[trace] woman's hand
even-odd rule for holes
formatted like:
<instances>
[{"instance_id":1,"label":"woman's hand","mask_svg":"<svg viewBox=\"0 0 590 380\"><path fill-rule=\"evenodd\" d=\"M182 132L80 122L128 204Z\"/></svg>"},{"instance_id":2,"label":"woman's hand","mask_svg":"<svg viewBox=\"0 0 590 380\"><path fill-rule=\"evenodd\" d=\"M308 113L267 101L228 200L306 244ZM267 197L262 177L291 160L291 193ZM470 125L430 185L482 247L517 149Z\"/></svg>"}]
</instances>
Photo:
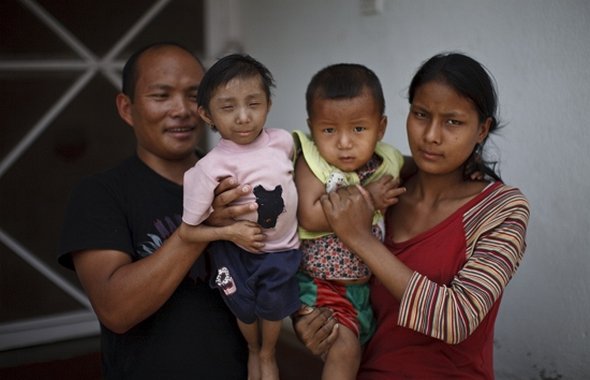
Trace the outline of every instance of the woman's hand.
<instances>
[{"instance_id":1,"label":"woman's hand","mask_svg":"<svg viewBox=\"0 0 590 380\"><path fill-rule=\"evenodd\" d=\"M293 327L298 338L314 355L319 356L324 360L329 350L335 341L338 335L338 324L332 315L332 311L327 308L313 308L304 304L297 313L292 316Z\"/></svg>"},{"instance_id":2,"label":"woman's hand","mask_svg":"<svg viewBox=\"0 0 590 380\"><path fill-rule=\"evenodd\" d=\"M372 237L371 230L374 208L371 197L365 189L358 185L356 186L349 186L322 196L320 200L326 217L334 233L350 248L354 251L357 251L352 247L363 239Z\"/></svg>"}]
</instances>

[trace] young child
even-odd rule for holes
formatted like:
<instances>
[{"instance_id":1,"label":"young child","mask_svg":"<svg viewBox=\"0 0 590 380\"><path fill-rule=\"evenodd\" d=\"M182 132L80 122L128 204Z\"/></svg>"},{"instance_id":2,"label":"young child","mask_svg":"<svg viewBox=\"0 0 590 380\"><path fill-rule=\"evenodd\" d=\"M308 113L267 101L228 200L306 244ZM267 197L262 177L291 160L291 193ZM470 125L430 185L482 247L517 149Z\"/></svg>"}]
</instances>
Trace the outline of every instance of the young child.
<instances>
[{"instance_id":1,"label":"young child","mask_svg":"<svg viewBox=\"0 0 590 380\"><path fill-rule=\"evenodd\" d=\"M197 228L211 228L200 225L210 213L215 188L222 177L233 176L241 184L250 184L253 189L252 197L243 197L239 202L252 202L254 198L259 208L246 218L260 226L258 233L265 235L264 246L239 246L229 241L218 241L211 244L208 250L212 266L211 285L217 287L229 307L235 315L249 348L248 379L278 379L278 369L274 354L281 327L281 320L299 308L298 285L295 275L301 260L297 230L297 192L293 178L294 143L291 134L285 130L263 128L271 105L271 89L274 85L273 77L266 67L248 55L232 54L217 61L206 73L200 85L197 97L199 116L222 135L219 143L192 168L185 173L183 222ZM237 230L241 223L236 223Z\"/></svg>"},{"instance_id":2,"label":"young child","mask_svg":"<svg viewBox=\"0 0 590 380\"><path fill-rule=\"evenodd\" d=\"M341 326L337 340L330 349L325 359L322 379L355 379L360 361L361 347L371 335L374 329L372 310L369 301L369 279L371 274L367 266L331 232L319 200L321 196L342 186L362 185L370 192L376 211L373 221L373 234L382 239L384 233L382 224L383 216L379 211L392 204L394 185L392 178L384 179L383 175L398 176L403 162L402 154L393 147L380 142L386 130L387 118L384 114L385 104L381 84L374 72L364 66L356 64L335 64L327 67L315 74L307 88L306 99L310 137L300 131L293 132L302 153L296 161L295 178L299 196L298 217L303 258L299 277L300 297L302 303L312 306L331 308L335 317Z\"/></svg>"}]
</instances>

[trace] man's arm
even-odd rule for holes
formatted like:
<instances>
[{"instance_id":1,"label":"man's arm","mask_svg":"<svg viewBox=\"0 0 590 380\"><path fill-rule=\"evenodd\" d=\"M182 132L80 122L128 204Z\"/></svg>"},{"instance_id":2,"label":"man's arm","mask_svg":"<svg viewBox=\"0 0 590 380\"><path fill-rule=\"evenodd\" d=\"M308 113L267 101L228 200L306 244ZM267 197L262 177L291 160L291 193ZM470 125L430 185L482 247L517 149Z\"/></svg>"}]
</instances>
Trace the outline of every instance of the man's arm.
<instances>
[{"instance_id":1,"label":"man's arm","mask_svg":"<svg viewBox=\"0 0 590 380\"><path fill-rule=\"evenodd\" d=\"M204 230L193 229L187 225L183 224L149 257L133 262L127 253L114 250L86 250L72 253L72 259L78 276L100 321L113 332L124 333L159 309L171 296L192 266L202 253L210 240L225 239L234 240L231 235L236 229L217 229L214 235L210 234L208 239L196 233ZM235 180L225 179L216 190L216 197L213 204L214 212L210 217L217 225L231 225L233 218L251 211L254 205L228 206L232 201L252 191L249 187L239 187Z\"/></svg>"},{"instance_id":2,"label":"man's arm","mask_svg":"<svg viewBox=\"0 0 590 380\"><path fill-rule=\"evenodd\" d=\"M116 333L124 333L159 309L169 298L184 278L196 259L202 254L208 242L193 243L184 241L180 238L178 229L165 241L161 247L150 256L135 262L124 252L109 250L86 250L72 254L74 265L81 283L85 290L100 321L108 328Z\"/></svg>"}]
</instances>

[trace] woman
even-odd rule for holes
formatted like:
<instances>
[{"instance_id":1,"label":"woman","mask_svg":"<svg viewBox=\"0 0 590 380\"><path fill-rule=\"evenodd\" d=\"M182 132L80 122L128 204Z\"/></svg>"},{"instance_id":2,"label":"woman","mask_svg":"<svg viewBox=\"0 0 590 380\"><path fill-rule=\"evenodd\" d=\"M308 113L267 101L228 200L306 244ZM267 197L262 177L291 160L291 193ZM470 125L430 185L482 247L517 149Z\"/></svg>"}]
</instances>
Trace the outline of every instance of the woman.
<instances>
[{"instance_id":1,"label":"woman","mask_svg":"<svg viewBox=\"0 0 590 380\"><path fill-rule=\"evenodd\" d=\"M363 189L351 187L324 196L322 203L327 218L333 230L370 268L374 275L371 290L371 300L377 320L377 331L365 348L358 379L383 379L414 378L418 379L463 378L493 379L493 330L503 290L521 262L526 245L525 236L529 213L527 200L518 189L503 184L495 171L482 157L483 147L489 135L497 129L497 100L492 80L483 66L473 59L458 53L436 55L425 62L414 76L409 89L410 110L406 121L410 150L418 171L405 182L406 192L386 214L386 238L384 244L371 235L370 229L372 210L369 198ZM319 310L296 320L296 331L312 352L323 353L337 332L334 328L328 337L321 325L325 317ZM483 180L471 180L473 172L483 173ZM358 229L360 219L367 228Z\"/></svg>"}]
</instances>

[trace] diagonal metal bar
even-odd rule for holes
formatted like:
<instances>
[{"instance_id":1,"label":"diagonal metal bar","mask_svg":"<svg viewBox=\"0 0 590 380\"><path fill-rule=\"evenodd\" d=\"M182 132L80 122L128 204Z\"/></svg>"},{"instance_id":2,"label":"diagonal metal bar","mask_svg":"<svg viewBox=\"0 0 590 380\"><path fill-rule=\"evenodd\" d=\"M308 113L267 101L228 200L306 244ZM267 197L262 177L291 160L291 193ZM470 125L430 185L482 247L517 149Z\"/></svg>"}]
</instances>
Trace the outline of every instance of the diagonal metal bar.
<instances>
[{"instance_id":1,"label":"diagonal metal bar","mask_svg":"<svg viewBox=\"0 0 590 380\"><path fill-rule=\"evenodd\" d=\"M70 296L87 308L87 309L92 310L91 304L85 294L77 288L73 286L56 272L31 253L10 236L0 227L0 240L9 248L28 264L35 269Z\"/></svg>"},{"instance_id":2,"label":"diagonal metal bar","mask_svg":"<svg viewBox=\"0 0 590 380\"><path fill-rule=\"evenodd\" d=\"M120 75L119 75L112 69L107 69L103 67L100 67L100 71L105 78L118 90L119 90L121 86Z\"/></svg>"},{"instance_id":3,"label":"diagonal metal bar","mask_svg":"<svg viewBox=\"0 0 590 380\"><path fill-rule=\"evenodd\" d=\"M117 88L121 87L117 70L123 66L122 62L115 60L125 46L143 30L172 0L157 0L121 38L117 41L106 55L99 61L96 56L55 18L34 0L19 0L25 6L81 57L81 61L73 60L13 61L0 63L0 70L9 71L44 70L76 71L86 70L41 118L25 136L0 163L0 179L7 171L47 128L56 117L68 106L75 96L81 92L98 70ZM92 307L86 295L8 234L0 227L0 240L19 257L91 312ZM71 322L59 322L44 329L37 328L33 331L28 324L26 330L13 333L14 344L37 344L44 340L38 336L42 335L48 340L62 339L66 336L80 336L98 332L98 324L93 313L84 312L83 319L73 331ZM8 326L8 333L0 331L0 335L5 339L11 332L13 326ZM45 323L46 317L38 320ZM23 337L28 334L29 338Z\"/></svg>"},{"instance_id":4,"label":"diagonal metal bar","mask_svg":"<svg viewBox=\"0 0 590 380\"><path fill-rule=\"evenodd\" d=\"M118 89L120 88L120 80L119 76L116 72L113 64L116 57L122 50L131 41L165 8L171 0L158 0L142 15L136 23L131 26L127 31L113 46L101 60L99 67L102 74Z\"/></svg>"},{"instance_id":5,"label":"diagonal metal bar","mask_svg":"<svg viewBox=\"0 0 590 380\"><path fill-rule=\"evenodd\" d=\"M116 42L108 53L103 57L103 61L111 62L130 41L134 38L160 13L163 8L169 4L171 0L158 0L143 14L135 24L131 26L125 34Z\"/></svg>"},{"instance_id":6,"label":"diagonal metal bar","mask_svg":"<svg viewBox=\"0 0 590 380\"><path fill-rule=\"evenodd\" d=\"M49 110L24 137L0 163L0 179L10 167L51 123L59 114L84 87L96 73L96 69L89 69L67 90Z\"/></svg>"},{"instance_id":7,"label":"diagonal metal bar","mask_svg":"<svg viewBox=\"0 0 590 380\"><path fill-rule=\"evenodd\" d=\"M152 21L171 0L157 0L119 40L99 63L96 56L88 49L57 20L41 6L32 0L21 0L19 1L54 32L68 45L84 59L84 61L62 60L0 62L0 70L20 71L31 70L86 70L82 76L72 85L0 163L0 179L7 171L47 128L50 124L88 83L98 70L116 87L119 88L119 80L116 70L122 66L121 61L113 62L116 55ZM19 256L79 302L91 309L90 303L85 295L52 270L7 234L0 227L0 239Z\"/></svg>"},{"instance_id":8,"label":"diagonal metal bar","mask_svg":"<svg viewBox=\"0 0 590 380\"><path fill-rule=\"evenodd\" d=\"M53 16L37 3L31 0L19 0L24 5L52 30L67 44L82 57L86 60L95 63L98 61L95 55L88 49L56 19Z\"/></svg>"}]
</instances>

